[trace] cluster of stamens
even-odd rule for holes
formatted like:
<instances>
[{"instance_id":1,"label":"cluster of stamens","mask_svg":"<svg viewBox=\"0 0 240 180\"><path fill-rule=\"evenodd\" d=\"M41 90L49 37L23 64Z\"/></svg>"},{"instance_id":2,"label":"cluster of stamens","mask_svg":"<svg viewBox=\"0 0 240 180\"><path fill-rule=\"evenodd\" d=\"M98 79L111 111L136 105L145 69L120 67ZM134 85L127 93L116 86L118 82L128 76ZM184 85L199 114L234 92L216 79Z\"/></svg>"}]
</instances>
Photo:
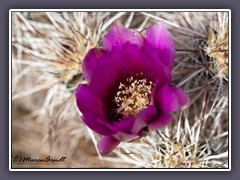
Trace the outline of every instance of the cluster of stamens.
<instances>
[{"instance_id":1,"label":"cluster of stamens","mask_svg":"<svg viewBox=\"0 0 240 180\"><path fill-rule=\"evenodd\" d=\"M125 83L120 83L119 88L118 86L118 91L113 101L116 103L119 108L117 109L117 113L122 115L124 119L124 117L132 116L134 115L141 110L145 108L150 104L151 100L152 89L154 85L151 81L147 81L144 77L144 79L140 79L140 78L135 79L132 77L129 78L127 78L127 82Z\"/></svg>"}]
</instances>

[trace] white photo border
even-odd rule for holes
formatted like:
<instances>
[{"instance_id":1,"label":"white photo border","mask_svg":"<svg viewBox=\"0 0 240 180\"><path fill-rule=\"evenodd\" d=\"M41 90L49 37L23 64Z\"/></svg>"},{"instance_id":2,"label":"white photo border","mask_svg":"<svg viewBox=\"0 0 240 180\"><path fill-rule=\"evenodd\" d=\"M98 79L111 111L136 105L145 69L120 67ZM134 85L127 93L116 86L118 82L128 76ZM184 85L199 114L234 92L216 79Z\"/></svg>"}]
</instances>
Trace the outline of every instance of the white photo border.
<instances>
[{"instance_id":1,"label":"white photo border","mask_svg":"<svg viewBox=\"0 0 240 180\"><path fill-rule=\"evenodd\" d=\"M231 171L231 76L231 19L231 9L10 9L9 12L9 171ZM228 120L228 126L229 130L228 135L229 145L228 150L228 158L229 162L228 164L228 168L219 169L215 169L211 168L207 169L206 168L200 169L191 168L187 169L183 169L177 168L179 169L153 168L12 168L12 12L57 12L55 11L62 12L77 12L75 11L84 12L141 12L185 12L183 11L190 12L228 12L229 33L228 31L229 49L228 48L229 53L229 66L228 70L229 80L229 92L228 112L229 115Z\"/></svg>"}]
</instances>

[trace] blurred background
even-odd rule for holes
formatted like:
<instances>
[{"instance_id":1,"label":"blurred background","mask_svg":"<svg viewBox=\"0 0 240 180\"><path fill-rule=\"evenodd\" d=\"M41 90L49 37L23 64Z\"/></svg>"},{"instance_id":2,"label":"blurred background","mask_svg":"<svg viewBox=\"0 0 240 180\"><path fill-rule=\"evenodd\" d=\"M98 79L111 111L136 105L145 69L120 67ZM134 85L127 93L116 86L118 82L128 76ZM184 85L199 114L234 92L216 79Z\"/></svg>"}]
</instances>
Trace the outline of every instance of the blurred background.
<instances>
[{"instance_id":1,"label":"blurred background","mask_svg":"<svg viewBox=\"0 0 240 180\"><path fill-rule=\"evenodd\" d=\"M228 135L229 123L228 99L229 95L228 43L229 28L228 12L12 12L12 156L30 157L34 159L45 159L48 155L55 159L59 159L63 156L67 157L65 161L60 163L52 162L26 162L12 161L12 168L31 168L35 167L42 168L228 168ZM115 21L121 22L125 27L137 30L144 34L146 28L160 21L164 21L172 36L176 45L175 63L172 72L173 80L172 85L182 87L191 99L191 106L187 109L173 113L174 119L170 124L154 132L150 132L148 136L131 143L123 143L110 154L104 157L100 156L96 148L100 136L89 129L82 123L79 112L76 106L74 92L78 84L84 82L81 66L85 55L92 47L102 47L101 40Z\"/></svg>"}]
</instances>

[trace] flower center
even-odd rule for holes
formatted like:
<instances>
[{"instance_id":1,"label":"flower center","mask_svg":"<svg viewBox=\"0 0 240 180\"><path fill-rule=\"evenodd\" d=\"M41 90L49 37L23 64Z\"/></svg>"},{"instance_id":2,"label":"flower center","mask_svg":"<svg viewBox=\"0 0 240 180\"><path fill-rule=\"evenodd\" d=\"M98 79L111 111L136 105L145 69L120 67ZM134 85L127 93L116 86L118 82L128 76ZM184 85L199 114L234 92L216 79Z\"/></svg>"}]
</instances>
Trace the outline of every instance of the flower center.
<instances>
[{"instance_id":1,"label":"flower center","mask_svg":"<svg viewBox=\"0 0 240 180\"><path fill-rule=\"evenodd\" d=\"M135 79L132 77L128 78L126 83L120 83L119 88L118 86L118 91L113 101L116 103L119 108L116 111L117 114L121 114L123 118L130 116L132 116L139 112L141 110L145 108L150 104L151 100L152 89L154 85L151 81L147 81L146 79L142 79L138 78L139 79Z\"/></svg>"}]
</instances>

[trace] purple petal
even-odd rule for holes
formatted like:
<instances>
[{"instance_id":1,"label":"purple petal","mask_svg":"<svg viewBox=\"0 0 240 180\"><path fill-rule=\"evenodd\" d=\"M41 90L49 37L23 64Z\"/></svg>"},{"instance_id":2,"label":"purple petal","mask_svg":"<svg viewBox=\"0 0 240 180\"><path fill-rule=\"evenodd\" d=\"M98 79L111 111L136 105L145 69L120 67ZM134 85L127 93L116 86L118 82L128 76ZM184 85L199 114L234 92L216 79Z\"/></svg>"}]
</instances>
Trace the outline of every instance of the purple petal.
<instances>
[{"instance_id":1,"label":"purple petal","mask_svg":"<svg viewBox=\"0 0 240 180\"><path fill-rule=\"evenodd\" d=\"M190 99L189 98L180 88L176 87L170 87L167 85L166 85L159 89L157 96L158 96L158 101L159 107L162 112L173 112L189 106Z\"/></svg>"},{"instance_id":2,"label":"purple petal","mask_svg":"<svg viewBox=\"0 0 240 180\"><path fill-rule=\"evenodd\" d=\"M130 132L132 127L135 120L135 118L133 117L130 117L126 118L122 120L114 122L113 121L113 126L120 130L120 131L129 132Z\"/></svg>"},{"instance_id":3,"label":"purple petal","mask_svg":"<svg viewBox=\"0 0 240 180\"><path fill-rule=\"evenodd\" d=\"M82 119L85 124L94 131L98 133L98 134L105 135L111 135L115 133L115 131L114 127L112 127L109 123L106 127L105 123L105 120L99 118L93 117L95 118L88 118L87 116L87 118L83 116Z\"/></svg>"},{"instance_id":4,"label":"purple petal","mask_svg":"<svg viewBox=\"0 0 240 180\"><path fill-rule=\"evenodd\" d=\"M97 123L104 126L105 127L112 132L115 133L119 131L119 128L114 126L112 123L105 119L103 119L96 117L95 122L96 123Z\"/></svg>"},{"instance_id":5,"label":"purple petal","mask_svg":"<svg viewBox=\"0 0 240 180\"><path fill-rule=\"evenodd\" d=\"M150 124L149 128L152 130L155 130L169 123L173 118L171 115L167 114L164 114L162 115L151 123Z\"/></svg>"},{"instance_id":6,"label":"purple petal","mask_svg":"<svg viewBox=\"0 0 240 180\"><path fill-rule=\"evenodd\" d=\"M138 73L143 73L147 71L148 70L147 67L149 67L151 63L151 61L147 61L143 53L139 47L135 45L131 44L128 41L123 47L121 52L121 57L122 61L126 62L128 65L128 69L126 69L126 70L130 76L134 76Z\"/></svg>"},{"instance_id":7,"label":"purple petal","mask_svg":"<svg viewBox=\"0 0 240 180\"><path fill-rule=\"evenodd\" d=\"M130 42L131 44L135 44L140 47L142 46L142 40L143 42L141 35L138 33L135 34L131 31L123 26L122 24L118 23L114 23L111 28L109 32L104 36L103 41L103 45L104 49L105 49L110 51L114 46L120 48L121 50L122 44L123 46L126 42Z\"/></svg>"},{"instance_id":8,"label":"purple petal","mask_svg":"<svg viewBox=\"0 0 240 180\"><path fill-rule=\"evenodd\" d=\"M99 117L105 117L106 112L107 110L106 105L105 105L103 100L93 92L93 91L88 85L84 84L81 84L77 87L76 92L76 96L78 108L80 109L83 114L88 111L90 111L93 113L90 113Z\"/></svg>"},{"instance_id":9,"label":"purple petal","mask_svg":"<svg viewBox=\"0 0 240 180\"><path fill-rule=\"evenodd\" d=\"M99 141L97 146L100 153L103 155L110 153L111 151L119 145L120 141L111 136L103 136L100 141Z\"/></svg>"},{"instance_id":10,"label":"purple petal","mask_svg":"<svg viewBox=\"0 0 240 180\"><path fill-rule=\"evenodd\" d=\"M124 82L127 77L134 76L138 73L148 71L147 67L147 63L151 65L151 62L144 62L143 55L139 48L135 45L128 43L124 44L121 50L114 46L111 52L106 52L99 60L95 67L91 77L90 86L99 94L103 97L107 97L114 96L118 87L120 82Z\"/></svg>"},{"instance_id":11,"label":"purple petal","mask_svg":"<svg viewBox=\"0 0 240 180\"><path fill-rule=\"evenodd\" d=\"M157 79L159 80L159 85L162 85L166 83L170 83L172 80L171 71L170 67L165 64L164 65L164 60L161 56L160 54L164 52L158 50L158 49L153 48L148 42L145 42L143 50L144 51L144 55L148 57L147 58L150 63L149 66L147 63L146 69L147 67L146 75L151 79L154 81Z\"/></svg>"},{"instance_id":12,"label":"purple petal","mask_svg":"<svg viewBox=\"0 0 240 180\"><path fill-rule=\"evenodd\" d=\"M168 31L164 23L162 22L160 22L150 27L146 30L145 40L152 45L152 47L157 49L161 58L161 59L166 66L170 69L172 68L174 62L175 46L172 37ZM145 47L145 44L144 45Z\"/></svg>"},{"instance_id":13,"label":"purple petal","mask_svg":"<svg viewBox=\"0 0 240 180\"><path fill-rule=\"evenodd\" d=\"M96 93L105 98L107 98L111 97L116 90L118 86L121 76L120 71L119 73L118 67L114 66L114 64L112 63L104 63L100 65L97 65L92 75L91 81L90 82L90 86Z\"/></svg>"},{"instance_id":14,"label":"purple petal","mask_svg":"<svg viewBox=\"0 0 240 180\"><path fill-rule=\"evenodd\" d=\"M154 117L155 115L156 117L157 112L155 106L151 105L148 106L148 107L137 114L136 119L133 125L131 133L132 132L134 134L139 134L143 128L145 128L148 124Z\"/></svg>"},{"instance_id":15,"label":"purple petal","mask_svg":"<svg viewBox=\"0 0 240 180\"><path fill-rule=\"evenodd\" d=\"M156 106L157 106L157 101L158 103L157 98L157 93L158 89L157 91L159 84L159 80L157 79L154 83L154 85L151 96L151 104L152 104Z\"/></svg>"},{"instance_id":16,"label":"purple petal","mask_svg":"<svg viewBox=\"0 0 240 180\"><path fill-rule=\"evenodd\" d=\"M121 60L126 64L122 65L125 66L124 71L128 72L128 76L133 76L133 77L138 73L143 73L144 77L153 82L158 78L159 84L163 84L171 81L171 76L170 71L165 68L158 56L154 56L154 52L150 46L148 50L146 46L142 49L135 45L129 43L129 42L124 45L120 54L121 58Z\"/></svg>"},{"instance_id":17,"label":"purple petal","mask_svg":"<svg viewBox=\"0 0 240 180\"><path fill-rule=\"evenodd\" d=\"M132 134L123 132L119 132L113 135L113 137L114 137L120 141L122 141L127 142L132 141L140 137L138 136L140 135Z\"/></svg>"},{"instance_id":18,"label":"purple petal","mask_svg":"<svg viewBox=\"0 0 240 180\"><path fill-rule=\"evenodd\" d=\"M80 84L77 89L76 92L76 96L78 108L79 108L83 115L83 120L87 126L88 126L92 129L100 134L105 135L109 135L115 132L114 128L106 125L107 124L105 115L107 110L106 106L103 102L101 98L94 93L87 85Z\"/></svg>"},{"instance_id":19,"label":"purple petal","mask_svg":"<svg viewBox=\"0 0 240 180\"><path fill-rule=\"evenodd\" d=\"M99 49L95 48L93 49L92 49L88 52L83 61L82 68L84 78L88 81L90 81L92 74L97 63L100 57L103 55L104 51L103 49Z\"/></svg>"}]
</instances>

